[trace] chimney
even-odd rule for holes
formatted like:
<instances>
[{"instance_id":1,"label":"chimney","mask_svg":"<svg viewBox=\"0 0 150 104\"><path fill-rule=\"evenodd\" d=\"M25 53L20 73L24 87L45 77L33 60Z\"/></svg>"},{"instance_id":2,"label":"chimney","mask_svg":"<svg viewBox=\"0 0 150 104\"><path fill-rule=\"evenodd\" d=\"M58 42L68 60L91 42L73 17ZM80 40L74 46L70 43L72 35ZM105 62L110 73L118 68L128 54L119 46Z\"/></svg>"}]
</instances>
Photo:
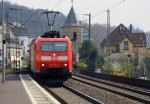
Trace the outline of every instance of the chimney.
<instances>
[{"instance_id":1,"label":"chimney","mask_svg":"<svg viewBox=\"0 0 150 104\"><path fill-rule=\"evenodd\" d=\"M130 31L132 34L132 24L130 24Z\"/></svg>"}]
</instances>

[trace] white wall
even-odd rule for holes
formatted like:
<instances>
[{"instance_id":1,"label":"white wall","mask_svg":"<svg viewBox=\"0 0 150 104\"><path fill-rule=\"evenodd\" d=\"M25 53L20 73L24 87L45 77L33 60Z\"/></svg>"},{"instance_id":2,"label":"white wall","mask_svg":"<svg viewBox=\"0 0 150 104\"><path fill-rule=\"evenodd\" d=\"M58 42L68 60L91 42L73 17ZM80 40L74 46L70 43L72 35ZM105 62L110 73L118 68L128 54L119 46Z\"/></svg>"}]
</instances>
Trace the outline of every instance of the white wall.
<instances>
[{"instance_id":1,"label":"white wall","mask_svg":"<svg viewBox=\"0 0 150 104\"><path fill-rule=\"evenodd\" d=\"M27 53L28 49L28 36L20 36L19 38L20 44L22 40L23 42L24 40L24 44L22 45L23 51L24 49L25 56L28 56L28 51Z\"/></svg>"}]
</instances>

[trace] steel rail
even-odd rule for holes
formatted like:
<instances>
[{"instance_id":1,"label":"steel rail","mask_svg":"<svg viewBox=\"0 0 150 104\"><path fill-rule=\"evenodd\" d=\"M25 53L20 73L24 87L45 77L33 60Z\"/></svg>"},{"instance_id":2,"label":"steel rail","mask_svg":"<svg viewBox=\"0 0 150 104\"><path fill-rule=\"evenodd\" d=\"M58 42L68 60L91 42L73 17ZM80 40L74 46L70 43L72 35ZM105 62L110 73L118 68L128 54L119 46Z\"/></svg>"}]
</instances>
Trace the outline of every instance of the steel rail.
<instances>
[{"instance_id":1,"label":"steel rail","mask_svg":"<svg viewBox=\"0 0 150 104\"><path fill-rule=\"evenodd\" d=\"M60 97L55 93L48 88L47 86L43 86L43 88L47 91L55 98L60 102L63 104L69 104L67 102Z\"/></svg>"},{"instance_id":2,"label":"steel rail","mask_svg":"<svg viewBox=\"0 0 150 104\"><path fill-rule=\"evenodd\" d=\"M144 90L137 88L139 87L133 87L135 86L130 87L126 85L115 83L117 82L112 82L101 80L96 78L92 78L87 76L78 75L76 74L72 74L72 75L80 77L88 80L96 82L101 83L115 87L130 91L141 94L145 95L150 96L150 90L148 91L149 90L145 90L143 89Z\"/></svg>"},{"instance_id":3,"label":"steel rail","mask_svg":"<svg viewBox=\"0 0 150 104\"><path fill-rule=\"evenodd\" d=\"M90 102L90 103L99 104L104 104L104 103L87 95L73 88L72 88L65 84L61 85L62 87L68 90L78 96ZM68 102L67 102L63 99L60 97L59 96L59 95L52 91L46 84L47 83L42 83L42 81L38 79L35 79L36 81L37 82L48 92L53 96L55 96L53 97L57 99L57 100L63 104L68 104Z\"/></svg>"},{"instance_id":4,"label":"steel rail","mask_svg":"<svg viewBox=\"0 0 150 104\"><path fill-rule=\"evenodd\" d=\"M98 100L87 95L77 90L72 88L67 85L64 84L63 87L72 92L81 97L90 102L94 104L104 104L104 103Z\"/></svg>"},{"instance_id":5,"label":"steel rail","mask_svg":"<svg viewBox=\"0 0 150 104\"><path fill-rule=\"evenodd\" d=\"M135 100L146 104L150 104L150 100L143 99L139 97L133 96L128 94L122 93L124 92L115 91L115 90L104 87L94 84L91 83L87 81L85 81L75 78L72 77L72 79L80 82L86 84L90 85L94 87L108 91L118 95L125 96L123 97L129 98L133 100Z\"/></svg>"}]
</instances>

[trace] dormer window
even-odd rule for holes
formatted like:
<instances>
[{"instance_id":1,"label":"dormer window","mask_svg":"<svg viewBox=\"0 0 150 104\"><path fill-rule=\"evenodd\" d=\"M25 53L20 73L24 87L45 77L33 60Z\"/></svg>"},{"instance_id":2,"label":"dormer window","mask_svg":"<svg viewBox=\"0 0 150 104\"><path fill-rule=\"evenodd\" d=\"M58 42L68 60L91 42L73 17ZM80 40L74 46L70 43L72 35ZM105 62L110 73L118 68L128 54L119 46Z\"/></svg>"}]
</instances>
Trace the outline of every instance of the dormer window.
<instances>
[{"instance_id":1,"label":"dormer window","mask_svg":"<svg viewBox=\"0 0 150 104\"><path fill-rule=\"evenodd\" d=\"M121 26L120 27L120 31L124 31L125 29L125 27Z\"/></svg>"},{"instance_id":2,"label":"dormer window","mask_svg":"<svg viewBox=\"0 0 150 104\"><path fill-rule=\"evenodd\" d=\"M125 27L124 26L120 26L120 29L119 27L121 35L125 35L126 34Z\"/></svg>"}]
</instances>

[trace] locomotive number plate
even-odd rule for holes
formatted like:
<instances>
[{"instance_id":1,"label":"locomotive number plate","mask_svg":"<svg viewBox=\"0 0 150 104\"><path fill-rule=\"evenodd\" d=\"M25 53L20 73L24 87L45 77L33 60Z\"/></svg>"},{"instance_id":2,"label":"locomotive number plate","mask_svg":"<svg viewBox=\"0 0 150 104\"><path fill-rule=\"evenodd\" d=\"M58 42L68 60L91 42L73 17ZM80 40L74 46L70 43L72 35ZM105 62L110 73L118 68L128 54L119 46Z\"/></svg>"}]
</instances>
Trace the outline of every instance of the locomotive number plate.
<instances>
[{"instance_id":1,"label":"locomotive number plate","mask_svg":"<svg viewBox=\"0 0 150 104\"><path fill-rule=\"evenodd\" d=\"M52 56L52 60L58 60L58 57L56 56Z\"/></svg>"}]
</instances>

